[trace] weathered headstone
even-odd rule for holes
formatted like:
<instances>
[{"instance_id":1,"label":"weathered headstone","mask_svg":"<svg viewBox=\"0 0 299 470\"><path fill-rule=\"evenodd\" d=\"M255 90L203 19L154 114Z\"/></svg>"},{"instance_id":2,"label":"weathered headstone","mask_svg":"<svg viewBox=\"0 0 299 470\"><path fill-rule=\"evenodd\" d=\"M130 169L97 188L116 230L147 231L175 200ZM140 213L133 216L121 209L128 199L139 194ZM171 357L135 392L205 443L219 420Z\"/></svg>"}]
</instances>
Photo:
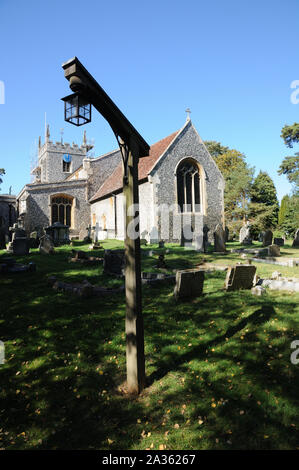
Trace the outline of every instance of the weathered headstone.
<instances>
[{"instance_id":1,"label":"weathered headstone","mask_svg":"<svg viewBox=\"0 0 299 470\"><path fill-rule=\"evenodd\" d=\"M276 245L280 246L284 246L284 239L282 238L274 238L274 242L272 242Z\"/></svg>"},{"instance_id":2,"label":"weathered headstone","mask_svg":"<svg viewBox=\"0 0 299 470\"><path fill-rule=\"evenodd\" d=\"M105 250L104 255L104 259L103 264L104 272L109 274L122 275L124 274L125 260L125 251L123 250Z\"/></svg>"},{"instance_id":3,"label":"weathered headstone","mask_svg":"<svg viewBox=\"0 0 299 470\"><path fill-rule=\"evenodd\" d=\"M278 245L273 244L268 246L268 256L275 257L281 256L280 255L280 249Z\"/></svg>"},{"instance_id":4,"label":"weathered headstone","mask_svg":"<svg viewBox=\"0 0 299 470\"><path fill-rule=\"evenodd\" d=\"M263 231L261 232L260 232L258 236L258 240L259 242L263 242L263 240L265 232Z\"/></svg>"},{"instance_id":5,"label":"weathered headstone","mask_svg":"<svg viewBox=\"0 0 299 470\"><path fill-rule=\"evenodd\" d=\"M209 228L206 224L205 224L203 228L203 247L204 253L207 253L208 249L208 233L210 229Z\"/></svg>"},{"instance_id":6,"label":"weathered headstone","mask_svg":"<svg viewBox=\"0 0 299 470\"><path fill-rule=\"evenodd\" d=\"M228 242L229 240L229 230L227 226L225 226L225 242Z\"/></svg>"},{"instance_id":7,"label":"weathered headstone","mask_svg":"<svg viewBox=\"0 0 299 470\"><path fill-rule=\"evenodd\" d=\"M225 287L227 291L242 289L250 289L253 287L253 283L256 271L256 267L252 265L246 264L248 265L242 264L238 265L232 266L228 268L227 274L225 282Z\"/></svg>"},{"instance_id":8,"label":"weathered headstone","mask_svg":"<svg viewBox=\"0 0 299 470\"><path fill-rule=\"evenodd\" d=\"M299 246L299 228L298 228L295 233L294 239L292 245L294 247L295 247Z\"/></svg>"},{"instance_id":9,"label":"weathered headstone","mask_svg":"<svg viewBox=\"0 0 299 470\"><path fill-rule=\"evenodd\" d=\"M27 239L26 233L24 229L19 227L18 223L15 223L9 230L12 235L12 241L8 243L7 251L15 255L27 255L29 252L30 244L29 239Z\"/></svg>"},{"instance_id":10,"label":"weathered headstone","mask_svg":"<svg viewBox=\"0 0 299 470\"><path fill-rule=\"evenodd\" d=\"M263 238L263 242L262 240L263 246L268 246L272 244L273 232L270 230L266 230L264 233Z\"/></svg>"},{"instance_id":11,"label":"weathered headstone","mask_svg":"<svg viewBox=\"0 0 299 470\"><path fill-rule=\"evenodd\" d=\"M250 235L250 223L247 221L246 225L243 225L240 230L239 235L239 243L243 244L244 245L251 245L252 243L252 239Z\"/></svg>"},{"instance_id":12,"label":"weathered headstone","mask_svg":"<svg viewBox=\"0 0 299 470\"><path fill-rule=\"evenodd\" d=\"M177 271L176 276L176 285L174 289L174 295L176 299L183 299L201 296L203 291L204 277L204 270L185 270L181 271Z\"/></svg>"},{"instance_id":13,"label":"weathered headstone","mask_svg":"<svg viewBox=\"0 0 299 470\"><path fill-rule=\"evenodd\" d=\"M160 240L159 243L159 248L164 248L165 242L162 240Z\"/></svg>"},{"instance_id":14,"label":"weathered headstone","mask_svg":"<svg viewBox=\"0 0 299 470\"><path fill-rule=\"evenodd\" d=\"M217 252L226 252L225 237L225 232L223 228L222 224L218 224L214 232L214 251Z\"/></svg>"},{"instance_id":15,"label":"weathered headstone","mask_svg":"<svg viewBox=\"0 0 299 470\"><path fill-rule=\"evenodd\" d=\"M5 229L3 226L1 229L0 227L0 249L4 249L6 248L6 244Z\"/></svg>"},{"instance_id":16,"label":"weathered headstone","mask_svg":"<svg viewBox=\"0 0 299 470\"><path fill-rule=\"evenodd\" d=\"M166 263L165 262L165 255L161 253L162 254L159 254L158 262L157 264L157 268L161 268L166 269L167 267Z\"/></svg>"},{"instance_id":17,"label":"weathered headstone","mask_svg":"<svg viewBox=\"0 0 299 470\"><path fill-rule=\"evenodd\" d=\"M54 254L54 243L52 239L49 235L45 235L41 237L40 240L39 250L41 254Z\"/></svg>"}]
</instances>

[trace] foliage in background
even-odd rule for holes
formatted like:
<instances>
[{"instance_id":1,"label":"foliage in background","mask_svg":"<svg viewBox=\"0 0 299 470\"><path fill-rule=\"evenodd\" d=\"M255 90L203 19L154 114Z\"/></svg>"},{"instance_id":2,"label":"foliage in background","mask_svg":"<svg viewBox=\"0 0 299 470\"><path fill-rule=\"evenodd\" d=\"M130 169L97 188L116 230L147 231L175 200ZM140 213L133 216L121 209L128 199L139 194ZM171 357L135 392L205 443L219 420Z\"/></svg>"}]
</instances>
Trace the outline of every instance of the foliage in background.
<instances>
[{"instance_id":1,"label":"foliage in background","mask_svg":"<svg viewBox=\"0 0 299 470\"><path fill-rule=\"evenodd\" d=\"M225 180L224 203L225 209L225 217L226 223L231 232L238 232L243 223L249 218L250 193L255 169L247 164L245 155L237 150L226 147L218 142L212 141L206 141L205 144L208 150L214 159Z\"/></svg>"},{"instance_id":2,"label":"foliage in background","mask_svg":"<svg viewBox=\"0 0 299 470\"><path fill-rule=\"evenodd\" d=\"M287 236L293 236L296 230L299 226L299 195L297 194L290 195L292 196L287 195L282 198L280 210L278 215L278 219L279 227L283 233Z\"/></svg>"},{"instance_id":3,"label":"foliage in background","mask_svg":"<svg viewBox=\"0 0 299 470\"><path fill-rule=\"evenodd\" d=\"M252 221L252 227L251 231L253 236L257 237L260 232L269 228L273 229L277 226L279 206L276 189L273 181L267 173L260 171L252 185L250 193L251 197L250 212L250 218Z\"/></svg>"},{"instance_id":4,"label":"foliage in background","mask_svg":"<svg viewBox=\"0 0 299 470\"><path fill-rule=\"evenodd\" d=\"M0 168L0 185L3 181L2 179L1 176L5 174L5 170L2 168ZM1 187L0 189L1 191Z\"/></svg>"},{"instance_id":5,"label":"foliage in background","mask_svg":"<svg viewBox=\"0 0 299 470\"><path fill-rule=\"evenodd\" d=\"M285 157L280 166L278 172L279 175L285 174L289 181L293 186L293 192L298 195L299 191L299 154L298 152L293 156L289 156ZM299 123L295 123L291 126L286 125L282 128L281 135L285 143L288 148L293 148L293 143L299 143Z\"/></svg>"}]
</instances>

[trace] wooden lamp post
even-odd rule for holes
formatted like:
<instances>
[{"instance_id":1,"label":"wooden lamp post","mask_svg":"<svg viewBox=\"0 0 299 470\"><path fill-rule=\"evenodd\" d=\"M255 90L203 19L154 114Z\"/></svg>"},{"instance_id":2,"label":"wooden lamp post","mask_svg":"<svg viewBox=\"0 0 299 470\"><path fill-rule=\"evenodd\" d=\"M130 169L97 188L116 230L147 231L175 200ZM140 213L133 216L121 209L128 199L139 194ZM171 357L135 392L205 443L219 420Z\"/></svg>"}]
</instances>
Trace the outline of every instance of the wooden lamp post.
<instances>
[{"instance_id":1,"label":"wooden lamp post","mask_svg":"<svg viewBox=\"0 0 299 470\"><path fill-rule=\"evenodd\" d=\"M123 164L123 185L125 220L125 284L126 306L126 319L125 323L126 335L127 386L130 393L140 393L145 386L144 334L141 298L141 270L139 214L137 209L139 203L138 180L138 164L139 158L149 156L149 146L146 142L96 81L75 56L62 65L71 90L75 93L62 99L65 103L65 120L78 126L83 125L91 121L91 106L92 104L107 121L115 134L121 152ZM128 232L128 227L133 225L134 221L138 221L134 238ZM136 207L133 211L129 208Z\"/></svg>"}]
</instances>

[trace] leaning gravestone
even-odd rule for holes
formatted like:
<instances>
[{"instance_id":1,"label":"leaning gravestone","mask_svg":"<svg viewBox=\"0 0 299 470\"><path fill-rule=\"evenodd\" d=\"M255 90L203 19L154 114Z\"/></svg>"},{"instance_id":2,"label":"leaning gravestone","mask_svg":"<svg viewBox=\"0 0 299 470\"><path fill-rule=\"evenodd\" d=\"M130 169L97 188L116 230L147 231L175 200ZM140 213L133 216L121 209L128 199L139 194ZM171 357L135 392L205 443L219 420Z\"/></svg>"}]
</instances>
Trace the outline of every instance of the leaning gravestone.
<instances>
[{"instance_id":1,"label":"leaning gravestone","mask_svg":"<svg viewBox=\"0 0 299 470\"><path fill-rule=\"evenodd\" d=\"M268 246L268 256L275 257L281 256L280 255L280 249L278 245L274 244Z\"/></svg>"},{"instance_id":2,"label":"leaning gravestone","mask_svg":"<svg viewBox=\"0 0 299 470\"><path fill-rule=\"evenodd\" d=\"M298 228L295 233L295 234L292 246L295 247L299 246L299 228Z\"/></svg>"},{"instance_id":3,"label":"leaning gravestone","mask_svg":"<svg viewBox=\"0 0 299 470\"><path fill-rule=\"evenodd\" d=\"M217 252L226 252L225 239L225 232L221 224L218 224L216 227L214 234L214 251Z\"/></svg>"},{"instance_id":4,"label":"leaning gravestone","mask_svg":"<svg viewBox=\"0 0 299 470\"><path fill-rule=\"evenodd\" d=\"M248 221L246 224L247 225L243 225L240 230L239 235L239 243L243 244L244 245L251 245L252 243L252 239L250 235L250 225Z\"/></svg>"},{"instance_id":5,"label":"leaning gravestone","mask_svg":"<svg viewBox=\"0 0 299 470\"><path fill-rule=\"evenodd\" d=\"M272 245L273 232L270 230L266 230L264 233L263 239L262 244L263 242L263 246L267 246Z\"/></svg>"},{"instance_id":6,"label":"leaning gravestone","mask_svg":"<svg viewBox=\"0 0 299 470\"><path fill-rule=\"evenodd\" d=\"M225 282L225 287L227 291L237 290L242 289L251 289L253 286L254 279L256 271L256 266L242 264L234 266L228 268L227 274Z\"/></svg>"},{"instance_id":7,"label":"leaning gravestone","mask_svg":"<svg viewBox=\"0 0 299 470\"><path fill-rule=\"evenodd\" d=\"M39 250L41 254L54 254L54 243L52 239L49 235L45 235L41 237L40 240Z\"/></svg>"},{"instance_id":8,"label":"leaning gravestone","mask_svg":"<svg viewBox=\"0 0 299 470\"><path fill-rule=\"evenodd\" d=\"M103 264L104 272L108 274L123 275L124 275L125 259L125 251L123 250L105 250Z\"/></svg>"},{"instance_id":9,"label":"leaning gravestone","mask_svg":"<svg viewBox=\"0 0 299 470\"><path fill-rule=\"evenodd\" d=\"M284 239L282 238L274 238L274 242L272 242L276 245L280 246L284 246Z\"/></svg>"},{"instance_id":10,"label":"leaning gravestone","mask_svg":"<svg viewBox=\"0 0 299 470\"><path fill-rule=\"evenodd\" d=\"M203 291L204 277L204 270L185 270L181 271L177 271L176 276L176 285L174 291L174 295L176 299L183 299L201 296Z\"/></svg>"}]
</instances>

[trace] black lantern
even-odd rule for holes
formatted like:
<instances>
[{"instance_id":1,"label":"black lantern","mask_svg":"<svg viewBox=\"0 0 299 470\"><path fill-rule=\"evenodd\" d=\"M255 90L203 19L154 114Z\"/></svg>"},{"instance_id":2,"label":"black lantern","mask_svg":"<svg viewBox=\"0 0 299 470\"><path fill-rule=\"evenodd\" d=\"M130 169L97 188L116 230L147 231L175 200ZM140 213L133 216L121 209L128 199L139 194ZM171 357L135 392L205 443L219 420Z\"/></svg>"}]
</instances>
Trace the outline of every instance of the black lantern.
<instances>
[{"instance_id":1,"label":"black lantern","mask_svg":"<svg viewBox=\"0 0 299 470\"><path fill-rule=\"evenodd\" d=\"M75 93L65 97L61 99L65 102L65 121L73 124L77 126L80 126L91 122L91 104L79 93Z\"/></svg>"}]
</instances>

